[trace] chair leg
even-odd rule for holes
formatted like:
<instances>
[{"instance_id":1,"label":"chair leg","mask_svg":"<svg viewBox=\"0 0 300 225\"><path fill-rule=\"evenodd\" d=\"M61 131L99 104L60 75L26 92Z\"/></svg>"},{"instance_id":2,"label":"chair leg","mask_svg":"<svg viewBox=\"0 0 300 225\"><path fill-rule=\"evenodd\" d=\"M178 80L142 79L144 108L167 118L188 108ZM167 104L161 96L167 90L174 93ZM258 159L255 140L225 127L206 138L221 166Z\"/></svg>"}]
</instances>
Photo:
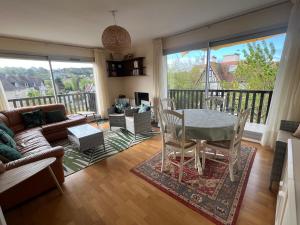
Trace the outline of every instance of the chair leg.
<instances>
[{"instance_id":1,"label":"chair leg","mask_svg":"<svg viewBox=\"0 0 300 225\"><path fill-rule=\"evenodd\" d=\"M182 180L183 174L183 169L184 157L184 153L182 149L180 162L179 169L179 182L183 181Z\"/></svg>"},{"instance_id":2,"label":"chair leg","mask_svg":"<svg viewBox=\"0 0 300 225\"><path fill-rule=\"evenodd\" d=\"M233 164L229 164L229 169L230 179L233 183L235 179L234 178L234 165Z\"/></svg>"},{"instance_id":3,"label":"chair leg","mask_svg":"<svg viewBox=\"0 0 300 225\"><path fill-rule=\"evenodd\" d=\"M162 157L161 168L161 172L163 172L165 168L165 146L163 146L162 153Z\"/></svg>"}]
</instances>

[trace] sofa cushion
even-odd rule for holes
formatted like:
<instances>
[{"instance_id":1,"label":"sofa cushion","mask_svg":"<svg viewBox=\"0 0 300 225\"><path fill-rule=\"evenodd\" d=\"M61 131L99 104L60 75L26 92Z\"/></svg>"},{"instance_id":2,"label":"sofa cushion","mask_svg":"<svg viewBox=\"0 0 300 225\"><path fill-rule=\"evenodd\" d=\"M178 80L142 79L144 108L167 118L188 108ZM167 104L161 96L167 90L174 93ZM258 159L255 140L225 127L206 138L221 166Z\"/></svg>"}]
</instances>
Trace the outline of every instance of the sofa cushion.
<instances>
[{"instance_id":1,"label":"sofa cushion","mask_svg":"<svg viewBox=\"0 0 300 225\"><path fill-rule=\"evenodd\" d=\"M40 129L31 129L23 132L17 133L15 136L15 140L17 144L17 148L19 152L21 152L22 155L30 151L30 154L41 151L51 148L50 144L48 142L42 134Z\"/></svg>"},{"instance_id":2,"label":"sofa cushion","mask_svg":"<svg viewBox=\"0 0 300 225\"><path fill-rule=\"evenodd\" d=\"M50 123L60 122L66 120L66 117L63 111L61 110L52 110L54 111L50 111L45 113L46 117L46 122L47 124Z\"/></svg>"},{"instance_id":3,"label":"sofa cushion","mask_svg":"<svg viewBox=\"0 0 300 225\"><path fill-rule=\"evenodd\" d=\"M14 133L11 129L6 126L6 124L0 122L0 129L4 131L9 135L12 137L14 137Z\"/></svg>"},{"instance_id":4,"label":"sofa cushion","mask_svg":"<svg viewBox=\"0 0 300 225\"><path fill-rule=\"evenodd\" d=\"M4 131L0 129L0 142L6 145L7 145L12 148L16 148L16 143L12 137Z\"/></svg>"},{"instance_id":5,"label":"sofa cushion","mask_svg":"<svg viewBox=\"0 0 300 225\"><path fill-rule=\"evenodd\" d=\"M279 130L277 137L277 141L287 143L288 139L294 139L297 138L293 136L291 132L290 132Z\"/></svg>"},{"instance_id":6,"label":"sofa cushion","mask_svg":"<svg viewBox=\"0 0 300 225\"><path fill-rule=\"evenodd\" d=\"M19 152L15 149L10 147L10 146L3 144L0 143L0 155L6 159L10 161L16 160L21 158L21 156L22 156L20 152Z\"/></svg>"},{"instance_id":7,"label":"sofa cushion","mask_svg":"<svg viewBox=\"0 0 300 225\"><path fill-rule=\"evenodd\" d=\"M39 109L37 110L32 111L28 112L25 112L21 113L22 119L24 124L26 128L31 128L43 125L45 122L44 117L44 113Z\"/></svg>"},{"instance_id":8,"label":"sofa cushion","mask_svg":"<svg viewBox=\"0 0 300 225\"><path fill-rule=\"evenodd\" d=\"M43 134L54 133L52 132L60 131L72 126L76 126L76 125L80 124L85 121L85 117L81 116L73 116L72 119L68 119L63 121L50 124L47 124L42 126L42 130Z\"/></svg>"}]
</instances>

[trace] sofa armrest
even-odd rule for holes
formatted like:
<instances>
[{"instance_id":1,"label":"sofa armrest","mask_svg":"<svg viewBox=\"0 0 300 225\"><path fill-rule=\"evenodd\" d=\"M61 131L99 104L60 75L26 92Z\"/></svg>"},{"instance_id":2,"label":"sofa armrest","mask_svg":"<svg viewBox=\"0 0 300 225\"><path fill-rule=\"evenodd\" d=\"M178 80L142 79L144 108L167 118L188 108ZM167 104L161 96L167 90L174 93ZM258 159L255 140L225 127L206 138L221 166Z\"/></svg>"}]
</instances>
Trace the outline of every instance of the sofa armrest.
<instances>
[{"instance_id":1,"label":"sofa armrest","mask_svg":"<svg viewBox=\"0 0 300 225\"><path fill-rule=\"evenodd\" d=\"M300 123L300 122L292 121L285 120L281 120L280 126L280 130L287 131L293 133L296 131Z\"/></svg>"},{"instance_id":2,"label":"sofa armrest","mask_svg":"<svg viewBox=\"0 0 300 225\"><path fill-rule=\"evenodd\" d=\"M147 123L149 120L151 124L151 111L147 111L145 112L139 113L135 113L133 114L135 122L136 121L143 121Z\"/></svg>"},{"instance_id":3,"label":"sofa armrest","mask_svg":"<svg viewBox=\"0 0 300 225\"><path fill-rule=\"evenodd\" d=\"M8 170L21 166L27 164L44 159L52 157L60 158L63 157L64 153L64 148L61 146L57 146L50 149L30 155L27 156L23 158L9 162L5 164L5 169Z\"/></svg>"}]
</instances>

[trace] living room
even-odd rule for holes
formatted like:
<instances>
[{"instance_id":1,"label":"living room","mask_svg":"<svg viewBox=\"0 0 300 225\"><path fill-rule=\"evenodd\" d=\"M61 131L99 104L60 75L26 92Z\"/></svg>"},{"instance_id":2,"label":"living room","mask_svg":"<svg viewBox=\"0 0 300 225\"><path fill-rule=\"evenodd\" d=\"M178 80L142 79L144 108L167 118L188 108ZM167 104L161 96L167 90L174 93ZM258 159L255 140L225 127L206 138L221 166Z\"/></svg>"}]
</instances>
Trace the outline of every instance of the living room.
<instances>
[{"instance_id":1,"label":"living room","mask_svg":"<svg viewBox=\"0 0 300 225\"><path fill-rule=\"evenodd\" d=\"M231 224L280 224L297 225L300 219L300 179L298 166L300 142L300 95L299 38L300 0L226 1L120 1L67 1L5 1L1 2L0 16L0 224L73 224Z\"/></svg>"}]
</instances>

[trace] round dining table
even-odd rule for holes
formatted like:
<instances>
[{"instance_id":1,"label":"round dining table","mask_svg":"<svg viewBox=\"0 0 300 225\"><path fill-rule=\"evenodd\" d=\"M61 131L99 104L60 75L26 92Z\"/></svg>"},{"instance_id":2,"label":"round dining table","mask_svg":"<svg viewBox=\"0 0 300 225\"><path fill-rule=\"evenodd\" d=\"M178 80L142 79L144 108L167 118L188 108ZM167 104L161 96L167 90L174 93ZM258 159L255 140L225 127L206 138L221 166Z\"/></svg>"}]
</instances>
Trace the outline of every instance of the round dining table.
<instances>
[{"instance_id":1,"label":"round dining table","mask_svg":"<svg viewBox=\"0 0 300 225\"><path fill-rule=\"evenodd\" d=\"M234 130L234 125L237 119L237 117L226 112L222 112L214 110L204 109L185 109L181 110L175 110L180 113L184 112L185 128L186 138L189 139L205 140L210 141L216 141L231 140Z\"/></svg>"}]
</instances>

